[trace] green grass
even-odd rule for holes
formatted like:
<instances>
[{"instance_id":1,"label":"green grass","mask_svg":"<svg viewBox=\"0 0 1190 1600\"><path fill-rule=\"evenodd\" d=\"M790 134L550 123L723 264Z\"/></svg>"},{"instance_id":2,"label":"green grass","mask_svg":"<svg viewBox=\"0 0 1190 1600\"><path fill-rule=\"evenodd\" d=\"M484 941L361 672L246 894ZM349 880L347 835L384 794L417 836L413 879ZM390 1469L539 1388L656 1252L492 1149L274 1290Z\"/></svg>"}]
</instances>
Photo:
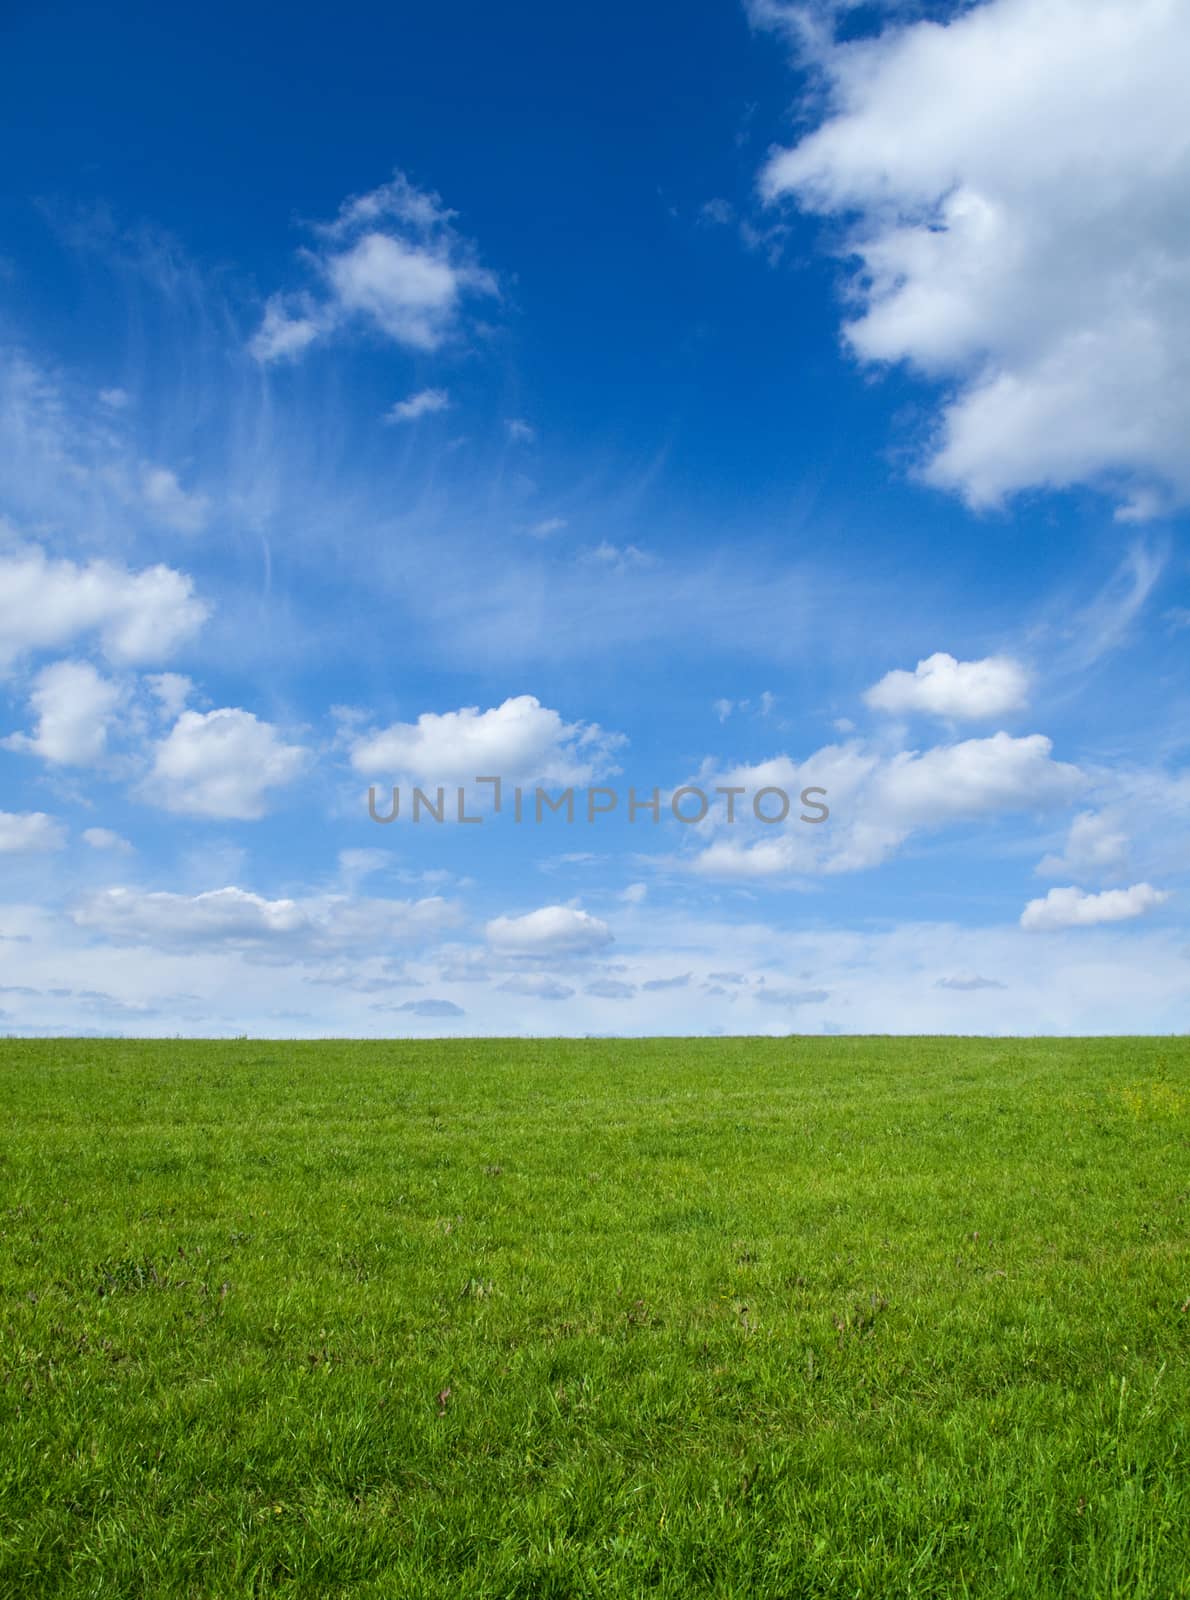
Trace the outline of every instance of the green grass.
<instances>
[{"instance_id":1,"label":"green grass","mask_svg":"<svg viewBox=\"0 0 1190 1600\"><path fill-rule=\"evenodd\" d=\"M1190 1596L1190 1266L1190 1040L749 1039L720 1041L363 1043L0 1041L0 1596L346 1596L432 1600L732 1596L769 1600L821 1597Z\"/></svg>"}]
</instances>

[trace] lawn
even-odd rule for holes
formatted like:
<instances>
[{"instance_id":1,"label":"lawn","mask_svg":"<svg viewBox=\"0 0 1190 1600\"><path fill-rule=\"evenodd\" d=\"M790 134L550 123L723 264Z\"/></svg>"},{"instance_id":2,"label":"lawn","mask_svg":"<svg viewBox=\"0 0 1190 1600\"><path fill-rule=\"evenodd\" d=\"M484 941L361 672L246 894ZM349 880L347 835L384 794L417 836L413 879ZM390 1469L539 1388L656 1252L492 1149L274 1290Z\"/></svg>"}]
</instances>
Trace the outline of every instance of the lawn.
<instances>
[{"instance_id":1,"label":"lawn","mask_svg":"<svg viewBox=\"0 0 1190 1600\"><path fill-rule=\"evenodd\" d=\"M257 1043L0 1040L0 1596L339 1597L432 1600L885 1597L1190 1597L1190 1040L791 1039Z\"/></svg>"}]
</instances>

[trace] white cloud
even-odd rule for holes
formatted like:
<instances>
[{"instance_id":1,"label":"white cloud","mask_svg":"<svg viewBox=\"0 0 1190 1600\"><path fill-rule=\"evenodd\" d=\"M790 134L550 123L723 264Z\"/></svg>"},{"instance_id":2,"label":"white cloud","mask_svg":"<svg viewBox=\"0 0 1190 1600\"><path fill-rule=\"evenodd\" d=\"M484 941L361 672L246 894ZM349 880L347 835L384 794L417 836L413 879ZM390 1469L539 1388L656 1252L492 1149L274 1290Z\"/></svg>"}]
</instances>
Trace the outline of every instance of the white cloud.
<instances>
[{"instance_id":1,"label":"white cloud","mask_svg":"<svg viewBox=\"0 0 1190 1600\"><path fill-rule=\"evenodd\" d=\"M119 387L103 388L98 392L98 398L101 404L112 411L121 411L127 408L131 402L131 397L125 389Z\"/></svg>"},{"instance_id":2,"label":"white cloud","mask_svg":"<svg viewBox=\"0 0 1190 1600\"><path fill-rule=\"evenodd\" d=\"M509 438L514 442L531 443L536 439L536 429L524 419L514 418L506 420L506 427Z\"/></svg>"},{"instance_id":3,"label":"white cloud","mask_svg":"<svg viewBox=\"0 0 1190 1600\"><path fill-rule=\"evenodd\" d=\"M925 751L898 753L881 772L876 783L876 802L898 823L907 826L932 826L955 820L1021 809L1036 810L1067 803L1083 786L1084 778L1076 767L1052 760L1052 740L1039 734L1015 738L1002 731L988 738L970 740Z\"/></svg>"},{"instance_id":4,"label":"white cloud","mask_svg":"<svg viewBox=\"0 0 1190 1600\"><path fill-rule=\"evenodd\" d=\"M1032 931L1045 931L1123 921L1140 917L1164 903L1168 898L1167 892L1157 890L1147 883L1139 883L1128 888L1106 890L1096 894L1085 892L1075 887L1053 888L1045 897L1029 901L1020 918L1021 928Z\"/></svg>"},{"instance_id":5,"label":"white cloud","mask_svg":"<svg viewBox=\"0 0 1190 1600\"><path fill-rule=\"evenodd\" d=\"M528 531L532 537L544 539L566 528L568 524L565 518L555 516L546 518L530 526Z\"/></svg>"},{"instance_id":6,"label":"white cloud","mask_svg":"<svg viewBox=\"0 0 1190 1600\"><path fill-rule=\"evenodd\" d=\"M369 233L345 251L326 260L326 273L342 309L365 316L397 343L424 350L433 350L444 340L455 312L460 290L459 275L449 262L383 233Z\"/></svg>"},{"instance_id":7,"label":"white cloud","mask_svg":"<svg viewBox=\"0 0 1190 1600\"><path fill-rule=\"evenodd\" d=\"M101 827L92 827L84 830L82 836L85 843L93 849L116 852L126 854L133 852L133 846L124 838L112 830Z\"/></svg>"},{"instance_id":8,"label":"white cloud","mask_svg":"<svg viewBox=\"0 0 1190 1600\"><path fill-rule=\"evenodd\" d=\"M302 253L322 281L323 295L274 296L267 302L262 326L250 342L251 353L263 363L297 357L314 342L353 322L368 326L400 345L423 351L434 351L456 332L465 297L497 295L496 278L479 264L473 244L456 231L452 213L443 207L437 196L418 191L399 173L389 184L345 202L336 221L317 229L321 244Z\"/></svg>"},{"instance_id":9,"label":"white cloud","mask_svg":"<svg viewBox=\"0 0 1190 1600\"><path fill-rule=\"evenodd\" d=\"M141 471L141 491L145 503L156 520L177 532L190 533L201 531L207 520L209 503L205 496L184 490L173 472L167 468L145 464Z\"/></svg>"},{"instance_id":10,"label":"white cloud","mask_svg":"<svg viewBox=\"0 0 1190 1600\"><path fill-rule=\"evenodd\" d=\"M517 917L503 916L489 921L485 928L489 944L499 952L510 954L555 955L559 956L589 954L612 943L613 935L605 922L583 911L571 907L554 905Z\"/></svg>"},{"instance_id":11,"label":"white cloud","mask_svg":"<svg viewBox=\"0 0 1190 1600\"><path fill-rule=\"evenodd\" d=\"M145 676L143 681L158 703L159 715L166 720L173 721L180 714L195 686L190 678L178 673L167 672Z\"/></svg>"},{"instance_id":12,"label":"white cloud","mask_svg":"<svg viewBox=\"0 0 1190 1600\"><path fill-rule=\"evenodd\" d=\"M308 301L288 301L283 296L272 296L266 303L262 324L249 343L249 352L263 364L296 358L324 332L323 324L318 317L300 310L289 310L290 305L304 306Z\"/></svg>"},{"instance_id":13,"label":"white cloud","mask_svg":"<svg viewBox=\"0 0 1190 1600\"><path fill-rule=\"evenodd\" d=\"M37 546L25 546L0 556L0 671L26 652L61 646L91 632L98 634L101 649L113 662L142 663L165 657L196 633L208 615L209 607L195 596L192 578L162 564L135 573L105 561L93 561L84 566L68 560L52 560Z\"/></svg>"},{"instance_id":14,"label":"white cloud","mask_svg":"<svg viewBox=\"0 0 1190 1600\"><path fill-rule=\"evenodd\" d=\"M867 362L903 361L952 386L925 475L982 507L1029 486L1116 482L1123 497L1122 515L1135 520L1159 510L1169 495L1190 499L1190 463L1183 444L1190 431L1190 236L1183 220L1190 169L1183 68L1190 46L1190 10L1172 0L990 0L960 9L946 27L923 21L888 28L881 36L834 44L811 8L762 7L769 17L798 27L828 86L828 113L818 129L769 160L760 180L765 197L794 196L807 210L858 222L845 245L863 264L853 286L860 310L845 327L849 345Z\"/></svg>"},{"instance_id":15,"label":"white cloud","mask_svg":"<svg viewBox=\"0 0 1190 1600\"><path fill-rule=\"evenodd\" d=\"M710 814L712 841L686 862L693 871L706 876L744 879L859 871L877 866L899 849L914 833L1015 812L1041 811L1068 804L1087 784L1078 767L1052 759L1052 742L1040 733L1016 738L1000 731L991 737L890 754L859 740L828 746L799 763L785 756L720 775L704 773L698 781L707 793L715 784L741 786L751 794L768 785L782 789L791 797L790 821L776 828L752 824L745 797L742 822L729 826L721 822L722 804ZM826 824L801 824L797 796L810 785L824 789L831 816Z\"/></svg>"},{"instance_id":16,"label":"white cloud","mask_svg":"<svg viewBox=\"0 0 1190 1600\"><path fill-rule=\"evenodd\" d=\"M896 715L919 712L955 720L980 720L996 718L1025 707L1030 679L1022 666L1010 658L1001 656L963 663L945 652L938 652L919 662L913 673L902 670L891 671L863 695L870 708Z\"/></svg>"},{"instance_id":17,"label":"white cloud","mask_svg":"<svg viewBox=\"0 0 1190 1600\"><path fill-rule=\"evenodd\" d=\"M84 897L71 914L75 925L117 941L167 949L191 949L213 944L244 948L284 947L296 955L365 946L390 938L426 938L456 924L457 909L436 896L418 901L356 900L340 896L270 899L233 886L191 895L116 886Z\"/></svg>"},{"instance_id":18,"label":"white cloud","mask_svg":"<svg viewBox=\"0 0 1190 1600\"><path fill-rule=\"evenodd\" d=\"M412 394L404 400L394 404L386 414L384 420L391 424L415 421L424 416L439 413L448 409L451 403L448 392L442 389L427 388Z\"/></svg>"},{"instance_id":19,"label":"white cloud","mask_svg":"<svg viewBox=\"0 0 1190 1600\"><path fill-rule=\"evenodd\" d=\"M26 853L55 851L64 847L66 835L62 825L43 812L23 813L0 812L0 853Z\"/></svg>"},{"instance_id":20,"label":"white cloud","mask_svg":"<svg viewBox=\"0 0 1190 1600\"><path fill-rule=\"evenodd\" d=\"M103 678L89 662L68 660L49 665L36 676L29 700L38 720L34 735L15 734L0 742L7 748L34 754L51 764L85 766L98 762L106 752L108 728L123 697L119 686Z\"/></svg>"},{"instance_id":21,"label":"white cloud","mask_svg":"<svg viewBox=\"0 0 1190 1600\"><path fill-rule=\"evenodd\" d=\"M533 695L520 695L482 712L476 706L442 714L422 713L416 723L397 723L356 740L351 749L352 764L362 773L395 775L434 784L469 783L479 776L499 776L507 783L538 781L563 785L582 784L607 773L613 752L624 742L622 736L605 733L597 724L566 723L557 711L544 707Z\"/></svg>"},{"instance_id":22,"label":"white cloud","mask_svg":"<svg viewBox=\"0 0 1190 1600\"><path fill-rule=\"evenodd\" d=\"M265 814L267 791L291 783L305 767L308 752L301 746L285 744L274 725L258 720L254 714L238 708L223 708L206 713L184 712L164 740L156 746L154 766L145 786L146 795L171 812L215 818L256 820Z\"/></svg>"},{"instance_id":23,"label":"white cloud","mask_svg":"<svg viewBox=\"0 0 1190 1600\"><path fill-rule=\"evenodd\" d=\"M1064 851L1061 855L1046 855L1035 869L1039 876L1070 876L1082 878L1116 874L1127 866L1130 853L1130 839L1109 812L1082 812L1074 819L1070 827Z\"/></svg>"}]
</instances>

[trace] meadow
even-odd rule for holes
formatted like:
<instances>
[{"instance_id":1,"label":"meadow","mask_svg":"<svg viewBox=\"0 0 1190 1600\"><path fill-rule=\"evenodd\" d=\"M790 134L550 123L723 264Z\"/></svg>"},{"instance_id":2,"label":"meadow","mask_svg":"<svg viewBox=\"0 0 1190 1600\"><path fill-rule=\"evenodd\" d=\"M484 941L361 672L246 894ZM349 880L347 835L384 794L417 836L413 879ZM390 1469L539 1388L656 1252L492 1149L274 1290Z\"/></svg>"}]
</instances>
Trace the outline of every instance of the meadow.
<instances>
[{"instance_id":1,"label":"meadow","mask_svg":"<svg viewBox=\"0 0 1190 1600\"><path fill-rule=\"evenodd\" d=\"M1009 1040L796 1038L730 1040L361 1042L0 1040L0 1596L194 1597L301 1596L379 1600L626 1600L630 1597L1163 1597L1190 1596L1190 1039Z\"/></svg>"}]
</instances>

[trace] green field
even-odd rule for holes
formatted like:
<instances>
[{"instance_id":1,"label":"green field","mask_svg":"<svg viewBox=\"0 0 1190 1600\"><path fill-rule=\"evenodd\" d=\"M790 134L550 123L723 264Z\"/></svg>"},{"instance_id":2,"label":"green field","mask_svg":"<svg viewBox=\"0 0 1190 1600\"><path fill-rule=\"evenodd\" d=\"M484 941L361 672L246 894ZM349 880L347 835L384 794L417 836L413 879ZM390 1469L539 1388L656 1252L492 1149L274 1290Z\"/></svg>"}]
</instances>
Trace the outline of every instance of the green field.
<instances>
[{"instance_id":1,"label":"green field","mask_svg":"<svg viewBox=\"0 0 1190 1600\"><path fill-rule=\"evenodd\" d=\"M788 1039L735 1040L238 1043L0 1040L0 1596L355 1596L440 1600L616 1597L1190 1596L1190 1040Z\"/></svg>"}]
</instances>

